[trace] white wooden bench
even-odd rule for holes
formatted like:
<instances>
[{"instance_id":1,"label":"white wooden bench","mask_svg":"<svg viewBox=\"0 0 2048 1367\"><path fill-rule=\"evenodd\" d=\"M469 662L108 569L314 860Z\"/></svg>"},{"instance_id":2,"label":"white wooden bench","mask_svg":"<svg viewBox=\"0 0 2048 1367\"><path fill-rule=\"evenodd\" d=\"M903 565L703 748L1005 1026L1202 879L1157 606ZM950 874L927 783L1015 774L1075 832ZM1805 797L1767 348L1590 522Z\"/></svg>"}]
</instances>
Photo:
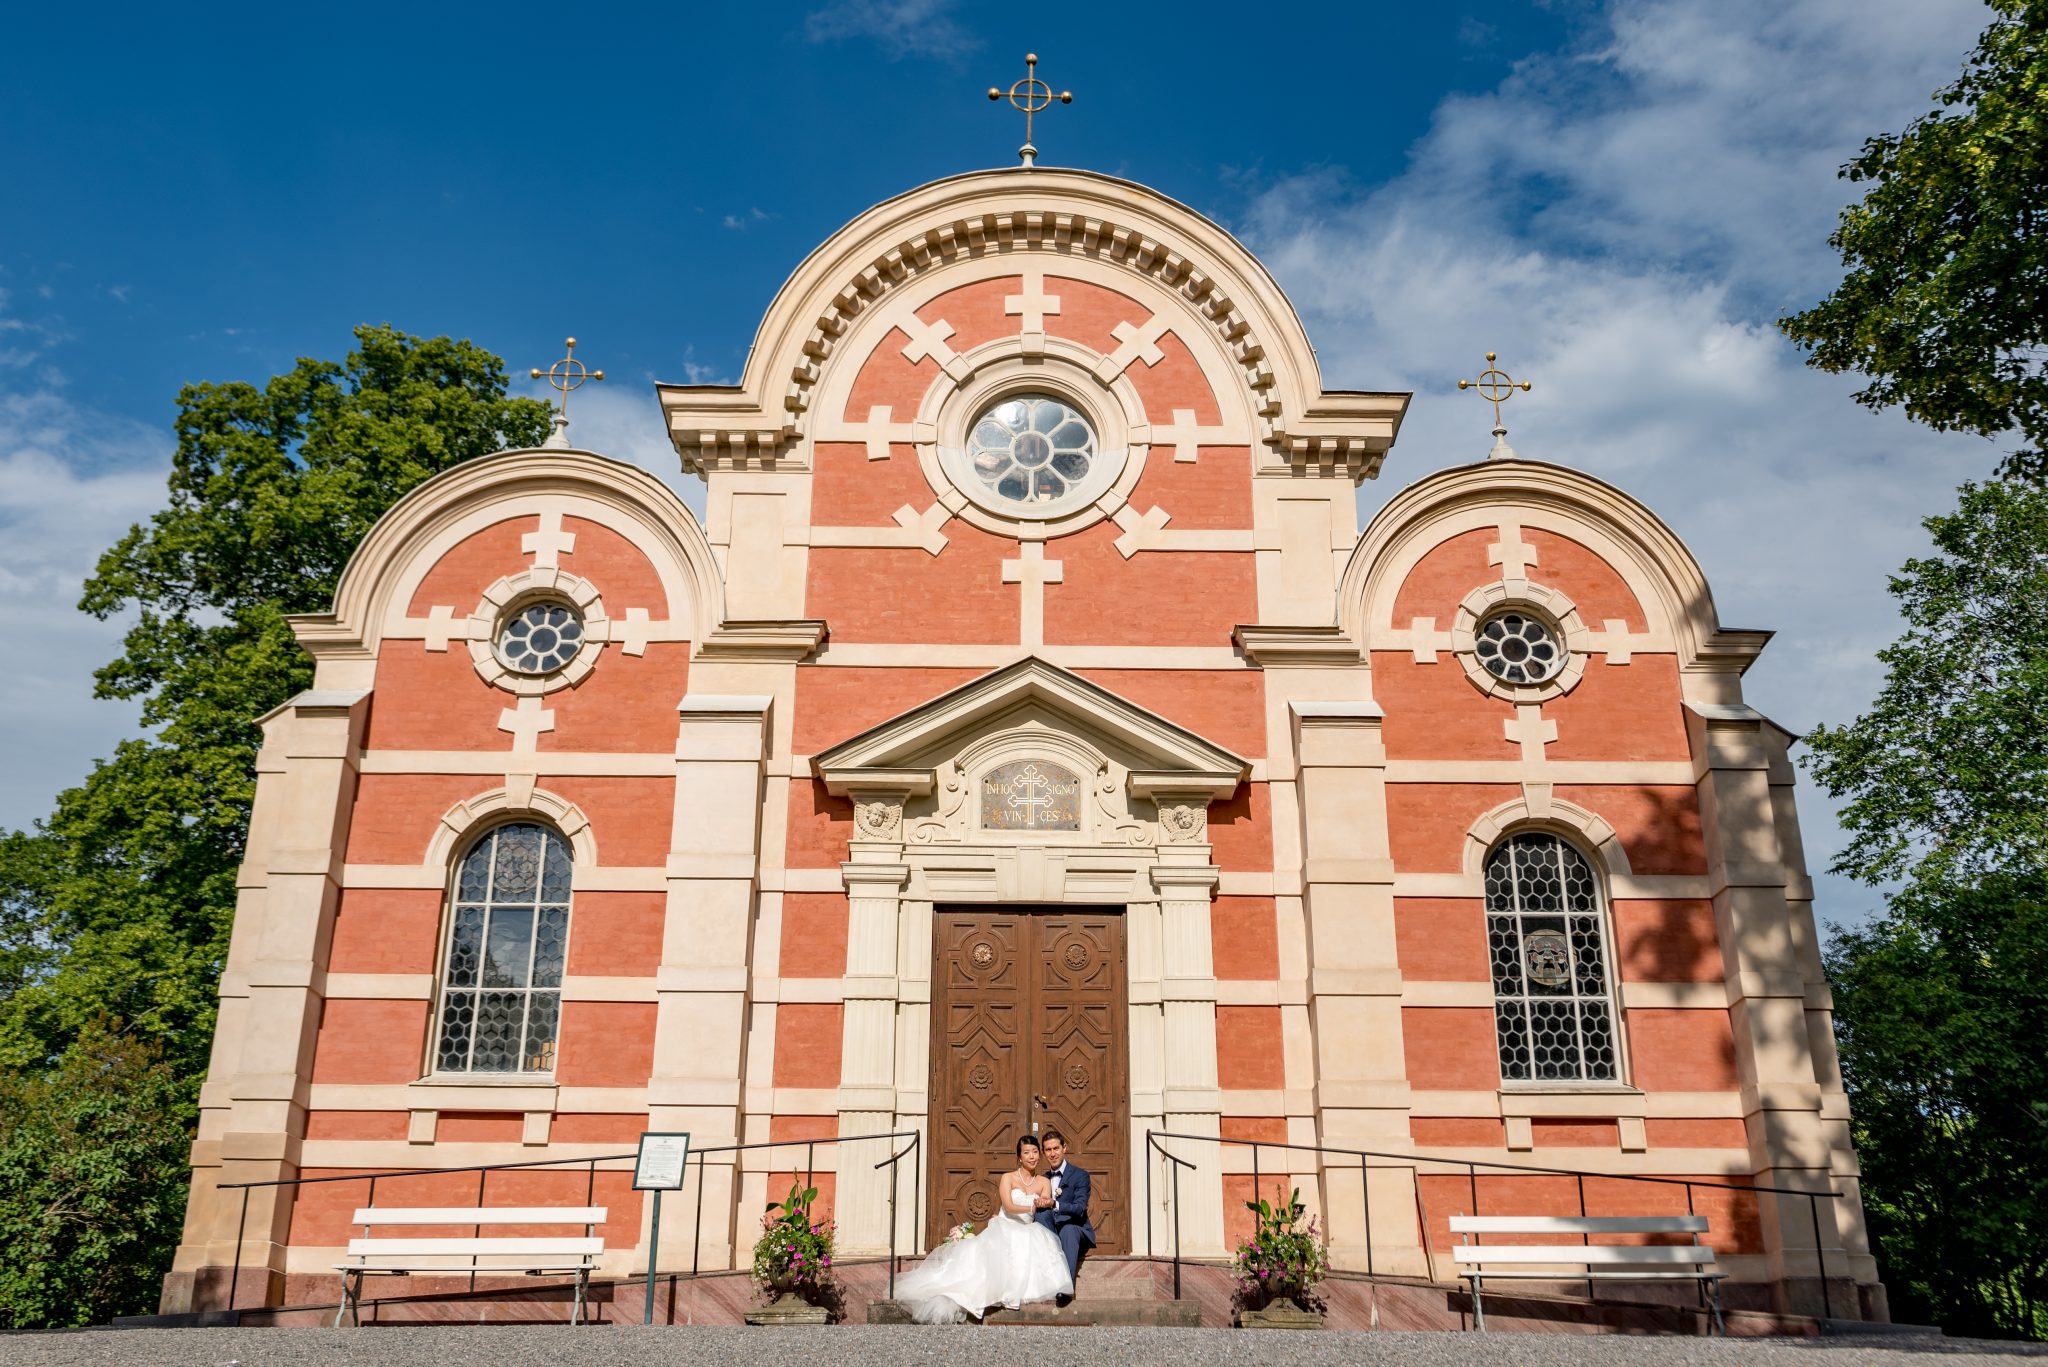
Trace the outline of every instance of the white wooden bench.
<instances>
[{"instance_id":1,"label":"white wooden bench","mask_svg":"<svg viewBox=\"0 0 2048 1367\"><path fill-rule=\"evenodd\" d=\"M589 1276L605 1246L595 1229L606 1219L606 1207L477 1208L367 1208L356 1209L352 1223L364 1227L365 1236L349 1240L345 1262L335 1265L342 1274L342 1292L335 1323L339 1327L344 1313L358 1326L362 1279L368 1275L408 1275L438 1273L493 1273L537 1276L574 1274L575 1294L570 1324L580 1323ZM377 1237L371 1231L382 1228L442 1226L479 1227L508 1225L582 1226L581 1235L565 1233L531 1237Z\"/></svg>"},{"instance_id":2,"label":"white wooden bench","mask_svg":"<svg viewBox=\"0 0 2048 1367\"><path fill-rule=\"evenodd\" d=\"M1725 1334L1719 1284L1727 1275L1717 1270L1715 1250L1699 1241L1709 1226L1706 1216L1455 1216L1450 1217L1450 1231L1466 1238L1452 1250L1454 1263L1472 1286L1475 1328L1484 1331L1483 1282L1491 1278L1587 1282L1590 1296L1594 1280L1650 1281L1691 1280L1710 1292L1715 1331ZM1573 1239L1607 1236L1691 1235L1690 1244L1475 1243L1471 1235L1558 1235Z\"/></svg>"}]
</instances>

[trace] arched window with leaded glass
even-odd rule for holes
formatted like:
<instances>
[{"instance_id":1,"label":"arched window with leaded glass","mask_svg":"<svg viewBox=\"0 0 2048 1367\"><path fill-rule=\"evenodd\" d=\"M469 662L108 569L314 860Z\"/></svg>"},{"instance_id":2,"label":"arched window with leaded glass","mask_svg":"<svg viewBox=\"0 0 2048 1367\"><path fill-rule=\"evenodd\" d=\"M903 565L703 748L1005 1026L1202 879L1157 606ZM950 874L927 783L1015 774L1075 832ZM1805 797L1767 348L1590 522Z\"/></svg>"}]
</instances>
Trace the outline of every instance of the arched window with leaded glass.
<instances>
[{"instance_id":1,"label":"arched window with leaded glass","mask_svg":"<svg viewBox=\"0 0 2048 1367\"><path fill-rule=\"evenodd\" d=\"M438 1017L435 1070L440 1073L552 1073L554 1066L560 1015L560 997L570 913L572 859L566 842L554 831L535 823L499 825L476 841L460 861L454 886Z\"/></svg>"},{"instance_id":2,"label":"arched window with leaded glass","mask_svg":"<svg viewBox=\"0 0 2048 1367\"><path fill-rule=\"evenodd\" d=\"M1604 909L1597 881L1587 859L1567 841L1543 832L1513 835L1490 852L1485 867L1485 900L1501 1074L1504 1081L1614 1082L1620 1077Z\"/></svg>"}]
</instances>

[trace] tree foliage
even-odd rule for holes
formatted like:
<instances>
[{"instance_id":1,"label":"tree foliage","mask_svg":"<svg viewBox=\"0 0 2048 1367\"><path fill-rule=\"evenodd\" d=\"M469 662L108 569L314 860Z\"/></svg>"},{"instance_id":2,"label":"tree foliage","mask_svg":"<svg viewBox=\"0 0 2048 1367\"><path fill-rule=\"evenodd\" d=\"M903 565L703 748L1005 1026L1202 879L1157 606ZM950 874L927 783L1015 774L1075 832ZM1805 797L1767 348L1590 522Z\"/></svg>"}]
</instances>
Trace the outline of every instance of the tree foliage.
<instances>
[{"instance_id":1,"label":"tree foliage","mask_svg":"<svg viewBox=\"0 0 2048 1367\"><path fill-rule=\"evenodd\" d=\"M1859 371L1870 379L1856 398L1874 409L1902 404L1911 416L1939 430L1961 430L1995 438L2017 430L2025 445L2008 456L2007 472L2048 478L2048 0L1990 0L1995 14L1958 81L1936 94L1939 105L1899 134L1872 138L1841 175L1869 187L1861 201L1845 210L1831 239L1849 270L1839 286L1815 307L1780 321L1786 334L1809 351L1810 363L1832 372Z\"/></svg>"},{"instance_id":2,"label":"tree foliage","mask_svg":"<svg viewBox=\"0 0 2048 1367\"><path fill-rule=\"evenodd\" d=\"M0 1067L13 1087L76 1077L70 1058L108 1017L121 1020L124 1037L160 1053L180 1078L195 1078L205 1066L253 792L258 718L310 683L311 663L293 640L286 614L327 609L342 569L363 535L397 498L441 470L500 448L537 445L547 428L547 405L508 396L501 361L467 341L415 338L387 327L362 327L344 363L305 359L267 384L194 384L181 391L167 505L103 555L80 604L88 613L129 621L121 654L97 674L99 696L140 699L147 735L124 741L32 831L0 835Z\"/></svg>"},{"instance_id":3,"label":"tree foliage","mask_svg":"<svg viewBox=\"0 0 2048 1367\"><path fill-rule=\"evenodd\" d=\"M1955 511L1926 520L1934 553L1910 561L1891 583L1907 629L1881 656L1886 679L1871 709L1846 726L1813 731L1805 764L1838 801L1851 839L1834 869L1891 891L1887 911L1865 929L1838 932L1829 959L1838 1033L1874 1239L1897 1314L1976 1334L2048 1336L2048 991L2048 491L2028 481L1964 485Z\"/></svg>"},{"instance_id":4,"label":"tree foliage","mask_svg":"<svg viewBox=\"0 0 2048 1367\"><path fill-rule=\"evenodd\" d=\"M164 1267L178 1238L184 1208L192 1100L198 1082L166 1063L161 1048L93 1022L49 1071L0 1070L0 1249L0 1327L82 1326L154 1302Z\"/></svg>"}]
</instances>

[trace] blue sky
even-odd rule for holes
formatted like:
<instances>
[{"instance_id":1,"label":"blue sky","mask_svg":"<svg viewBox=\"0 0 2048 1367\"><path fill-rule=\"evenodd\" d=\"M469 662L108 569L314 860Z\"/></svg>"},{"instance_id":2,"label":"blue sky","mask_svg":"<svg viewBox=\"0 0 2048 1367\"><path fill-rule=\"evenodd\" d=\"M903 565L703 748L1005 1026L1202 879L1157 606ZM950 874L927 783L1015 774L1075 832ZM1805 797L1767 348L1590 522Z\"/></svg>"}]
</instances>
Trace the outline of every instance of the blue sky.
<instances>
[{"instance_id":1,"label":"blue sky","mask_svg":"<svg viewBox=\"0 0 2048 1367\"><path fill-rule=\"evenodd\" d=\"M1297 301L1331 387L1414 388L1418 398L1380 481L1360 493L1366 515L1413 478L1484 453L1489 415L1454 387L1489 347L1538 386L1510 411L1517 449L1611 478L1661 511L1702 558L1726 623L1781 633L1748 681L1750 699L1796 730L1851 715L1875 686L1871 655L1896 627L1883 576L1923 543L1916 524L1998 451L1853 407L1850 382L1806 370L1769 323L1823 293L1839 270L1824 240L1847 194L1833 173L1868 134L1902 126L1956 70L1988 14L1979 0L1654 0L1426 5L1030 7L921 0L814 0L813 4L695 7L136 7L120 14L42 5L11 18L9 79L0 85L0 254L0 635L23 644L0 688L0 825L26 824L134 724L131 707L89 699L90 670L115 651L117 630L71 610L96 553L159 503L179 384L269 377L301 355L339 357L359 321L472 337L523 370L553 360L565 333L612 379L579 397L577 439L677 477L650 394L654 380L735 378L763 308L806 251L867 206L925 180L1013 160L1021 118L985 99L1038 51L1043 77L1077 96L1039 124L1042 161L1127 175L1196 206L1246 238ZM1816 871L1840 838L1810 786L1801 795ZM1823 879L1822 916L1855 920L1869 896Z\"/></svg>"}]
</instances>

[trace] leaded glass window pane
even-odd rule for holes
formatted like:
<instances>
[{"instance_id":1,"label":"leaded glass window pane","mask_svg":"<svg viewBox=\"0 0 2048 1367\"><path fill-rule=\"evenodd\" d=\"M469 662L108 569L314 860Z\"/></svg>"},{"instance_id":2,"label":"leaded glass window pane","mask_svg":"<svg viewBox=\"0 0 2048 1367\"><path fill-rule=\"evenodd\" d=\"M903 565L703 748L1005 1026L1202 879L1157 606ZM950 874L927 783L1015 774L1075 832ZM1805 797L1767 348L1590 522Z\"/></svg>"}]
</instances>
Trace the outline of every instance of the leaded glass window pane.
<instances>
[{"instance_id":1,"label":"leaded glass window pane","mask_svg":"<svg viewBox=\"0 0 2048 1367\"><path fill-rule=\"evenodd\" d=\"M569 922L572 863L566 843L555 832L535 824L499 826L467 852L456 874L434 1067L441 1072L548 1072L554 1065Z\"/></svg>"},{"instance_id":2,"label":"leaded glass window pane","mask_svg":"<svg viewBox=\"0 0 2048 1367\"><path fill-rule=\"evenodd\" d=\"M1543 833L1516 836L1491 852L1484 873L1488 944L1496 1001L1496 1020L1501 1073L1504 1080L1609 1081L1618 1079L1618 1058L1597 882L1586 859L1566 841Z\"/></svg>"}]
</instances>

